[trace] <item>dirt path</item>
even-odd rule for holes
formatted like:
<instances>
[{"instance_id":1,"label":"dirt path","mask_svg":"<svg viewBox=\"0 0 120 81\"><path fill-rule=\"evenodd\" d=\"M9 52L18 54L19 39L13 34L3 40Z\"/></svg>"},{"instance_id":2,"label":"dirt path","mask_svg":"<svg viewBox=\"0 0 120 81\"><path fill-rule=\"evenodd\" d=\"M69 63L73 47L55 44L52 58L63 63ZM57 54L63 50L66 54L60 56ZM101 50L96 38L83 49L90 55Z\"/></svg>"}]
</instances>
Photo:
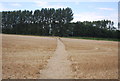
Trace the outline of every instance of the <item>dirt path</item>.
<instances>
[{"instance_id":1,"label":"dirt path","mask_svg":"<svg viewBox=\"0 0 120 81\"><path fill-rule=\"evenodd\" d=\"M52 57L51 58L48 62L48 63L47 67L43 70L40 71L41 75L40 73L40 78L43 79L68 79L72 78L72 74L73 74L71 71L70 65L70 61L68 60L67 59L68 54L67 53L65 49L65 47L63 43L58 39L57 40L57 46L54 56Z\"/></svg>"}]
</instances>

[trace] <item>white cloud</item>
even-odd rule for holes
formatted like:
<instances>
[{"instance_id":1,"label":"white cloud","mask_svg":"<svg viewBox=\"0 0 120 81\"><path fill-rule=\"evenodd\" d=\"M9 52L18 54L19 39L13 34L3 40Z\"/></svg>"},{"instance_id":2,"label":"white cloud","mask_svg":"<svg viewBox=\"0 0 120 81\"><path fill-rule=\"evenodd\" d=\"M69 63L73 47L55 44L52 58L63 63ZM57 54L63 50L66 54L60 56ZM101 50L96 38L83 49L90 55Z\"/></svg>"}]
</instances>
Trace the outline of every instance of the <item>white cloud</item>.
<instances>
[{"instance_id":1,"label":"white cloud","mask_svg":"<svg viewBox=\"0 0 120 81\"><path fill-rule=\"evenodd\" d=\"M12 5L10 6L21 7L21 4L15 3L9 5Z\"/></svg>"},{"instance_id":2,"label":"white cloud","mask_svg":"<svg viewBox=\"0 0 120 81\"><path fill-rule=\"evenodd\" d=\"M100 20L104 19L104 16L98 15L98 13L86 12L82 13L74 14L74 21L73 19L74 22L79 21L91 21Z\"/></svg>"},{"instance_id":3,"label":"white cloud","mask_svg":"<svg viewBox=\"0 0 120 81\"><path fill-rule=\"evenodd\" d=\"M4 6L0 3L0 11L1 11L5 10Z\"/></svg>"},{"instance_id":4,"label":"white cloud","mask_svg":"<svg viewBox=\"0 0 120 81\"><path fill-rule=\"evenodd\" d=\"M118 2L120 0L76 0L79 2ZM0 2L34 2L34 0L0 0ZM43 0L41 1L54 2L75 2L75 0Z\"/></svg>"},{"instance_id":5,"label":"white cloud","mask_svg":"<svg viewBox=\"0 0 120 81\"><path fill-rule=\"evenodd\" d=\"M1 2L0 4L0 11L8 11L9 9L5 7Z\"/></svg>"},{"instance_id":6,"label":"white cloud","mask_svg":"<svg viewBox=\"0 0 120 81\"><path fill-rule=\"evenodd\" d=\"M40 7L43 6L47 6L48 4L48 2L42 1L35 1L36 5Z\"/></svg>"},{"instance_id":7,"label":"white cloud","mask_svg":"<svg viewBox=\"0 0 120 81\"><path fill-rule=\"evenodd\" d=\"M111 8L97 8L100 10L104 10L111 11L115 9Z\"/></svg>"},{"instance_id":8,"label":"white cloud","mask_svg":"<svg viewBox=\"0 0 120 81\"><path fill-rule=\"evenodd\" d=\"M80 21L94 21L106 19L104 20L110 20L114 22L114 26L117 27L118 20L118 16L117 13L113 13L106 16L104 15L99 14L101 13L93 12L94 13L90 12L83 12L85 13L80 13L74 14L74 18L73 22Z\"/></svg>"},{"instance_id":9,"label":"white cloud","mask_svg":"<svg viewBox=\"0 0 120 81\"><path fill-rule=\"evenodd\" d=\"M58 5L60 4L53 5L49 4L49 2L44 1L40 1L36 0L34 3L39 7L44 8L66 8L68 6Z\"/></svg>"},{"instance_id":10,"label":"white cloud","mask_svg":"<svg viewBox=\"0 0 120 81\"><path fill-rule=\"evenodd\" d=\"M12 9L8 7L5 7L1 2L0 4L0 11L8 11L17 10L13 8ZM19 9L18 8L18 10L19 10Z\"/></svg>"}]
</instances>

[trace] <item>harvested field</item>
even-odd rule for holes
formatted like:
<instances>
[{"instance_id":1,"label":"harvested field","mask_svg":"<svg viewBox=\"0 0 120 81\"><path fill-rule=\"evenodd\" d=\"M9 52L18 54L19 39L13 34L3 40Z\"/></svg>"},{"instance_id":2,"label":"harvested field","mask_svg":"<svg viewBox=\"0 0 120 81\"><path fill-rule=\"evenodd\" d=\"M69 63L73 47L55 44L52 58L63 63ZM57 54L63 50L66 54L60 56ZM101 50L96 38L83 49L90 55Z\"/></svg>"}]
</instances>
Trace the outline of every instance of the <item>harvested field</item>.
<instances>
[{"instance_id":1,"label":"harvested field","mask_svg":"<svg viewBox=\"0 0 120 81\"><path fill-rule=\"evenodd\" d=\"M49 37L31 36L15 35L11 35L3 34L2 37L2 63L2 74L3 74L2 78L5 79L73 79L117 79L118 77L118 42L106 41L89 40L79 39L61 38Z\"/></svg>"},{"instance_id":2,"label":"harvested field","mask_svg":"<svg viewBox=\"0 0 120 81\"><path fill-rule=\"evenodd\" d=\"M42 70L47 64L48 58L49 60L52 55L53 55L56 48L57 42L56 43L56 38L46 37L29 36L12 35L2 35L2 49L3 53L2 51L3 58L2 56L3 64L3 68L2 70L3 74L2 78L5 79L35 79L40 77L40 70Z\"/></svg>"},{"instance_id":3,"label":"harvested field","mask_svg":"<svg viewBox=\"0 0 120 81\"><path fill-rule=\"evenodd\" d=\"M117 79L118 77L118 42L102 41L91 40L75 39L69 39L63 38L62 40L65 45L67 51L69 55L68 59L72 62L71 65L72 71L75 73L74 78L85 79L85 78L90 79Z\"/></svg>"}]
</instances>

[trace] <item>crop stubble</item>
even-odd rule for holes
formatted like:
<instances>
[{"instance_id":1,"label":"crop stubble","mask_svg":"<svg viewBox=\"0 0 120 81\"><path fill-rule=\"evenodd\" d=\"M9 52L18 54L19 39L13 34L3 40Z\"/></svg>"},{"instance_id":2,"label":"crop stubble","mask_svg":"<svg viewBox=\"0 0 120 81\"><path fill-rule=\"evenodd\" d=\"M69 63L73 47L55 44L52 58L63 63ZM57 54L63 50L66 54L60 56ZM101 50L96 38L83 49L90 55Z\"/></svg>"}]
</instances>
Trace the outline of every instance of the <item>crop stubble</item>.
<instances>
[{"instance_id":1,"label":"crop stubble","mask_svg":"<svg viewBox=\"0 0 120 81\"><path fill-rule=\"evenodd\" d=\"M117 79L118 77L118 42L104 41L91 40L77 39L68 39L64 38L62 39L64 44L65 44L66 49L69 54L69 55L68 59L71 60L72 64L71 65L72 71L75 73L74 78L79 78L86 79L84 78L91 79Z\"/></svg>"},{"instance_id":2,"label":"crop stubble","mask_svg":"<svg viewBox=\"0 0 120 81\"><path fill-rule=\"evenodd\" d=\"M3 39L2 40L2 50L3 58L2 56L3 64L2 62L3 68L3 79L11 78L14 79L21 79L25 78L30 79L37 79L41 77L40 70L46 69L45 68L48 63L48 58L49 60L53 55L56 49L57 43L56 38L46 37L36 37L32 36L12 35L4 35L6 34L2 35ZM118 77L118 42L107 41L87 40L81 39L77 39L61 38L61 40L65 46L65 49L68 54L68 58L66 59L70 60L71 64L72 73L73 71L74 74L75 75L70 78L86 79L84 78L91 79L108 79L106 78L113 79L117 79Z\"/></svg>"},{"instance_id":3,"label":"crop stubble","mask_svg":"<svg viewBox=\"0 0 120 81\"><path fill-rule=\"evenodd\" d=\"M3 50L2 54L3 56L2 58L3 62L3 66L2 70L3 74L2 78L5 79L36 79L40 77L40 70L42 70L46 65L49 58L50 60L50 58L54 53L56 46L56 40L55 38L45 37L38 37L28 36L12 35L2 35L2 49L3 47L2 52Z\"/></svg>"}]
</instances>

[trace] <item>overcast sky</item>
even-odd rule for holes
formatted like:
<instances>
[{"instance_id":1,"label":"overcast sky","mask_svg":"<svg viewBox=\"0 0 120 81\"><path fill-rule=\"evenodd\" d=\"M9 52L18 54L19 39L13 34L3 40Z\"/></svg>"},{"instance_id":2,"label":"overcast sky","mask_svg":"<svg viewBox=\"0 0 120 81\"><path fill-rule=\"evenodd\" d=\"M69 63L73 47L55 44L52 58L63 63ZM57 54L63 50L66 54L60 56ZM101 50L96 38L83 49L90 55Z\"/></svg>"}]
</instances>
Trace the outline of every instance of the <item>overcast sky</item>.
<instances>
[{"instance_id":1,"label":"overcast sky","mask_svg":"<svg viewBox=\"0 0 120 81\"><path fill-rule=\"evenodd\" d=\"M79 21L94 21L106 19L114 21L115 25L113 26L117 27L118 17L118 2L96 2L94 1L96 0L92 0L95 2L82 2L76 1L78 2L71 1L73 2L56 2L52 1L54 2L42 1L38 0L34 0L30 2L17 2L13 1L9 2L8 0L8 2L2 1L0 3L0 11L5 11L20 10L34 10L44 8L64 8L69 7L73 10L74 16L73 22L74 20L74 22Z\"/></svg>"}]
</instances>

